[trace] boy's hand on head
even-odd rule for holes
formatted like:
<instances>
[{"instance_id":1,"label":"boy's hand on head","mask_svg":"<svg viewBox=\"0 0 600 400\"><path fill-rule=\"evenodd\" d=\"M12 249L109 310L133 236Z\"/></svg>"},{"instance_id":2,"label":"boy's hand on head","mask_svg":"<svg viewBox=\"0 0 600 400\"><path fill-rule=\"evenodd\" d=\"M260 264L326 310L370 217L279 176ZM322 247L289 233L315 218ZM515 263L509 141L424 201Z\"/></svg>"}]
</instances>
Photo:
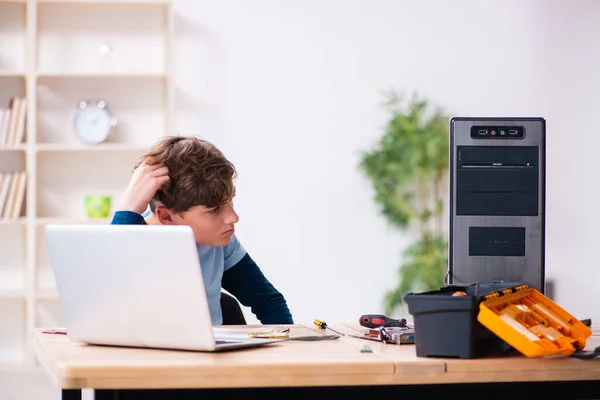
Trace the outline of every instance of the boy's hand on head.
<instances>
[{"instance_id":1,"label":"boy's hand on head","mask_svg":"<svg viewBox=\"0 0 600 400\"><path fill-rule=\"evenodd\" d=\"M132 211L141 214L145 211L156 192L163 186L167 184L169 180L168 169L160 165L149 165L142 163L136 169L125 191L124 196L119 209L122 210Z\"/></svg>"}]
</instances>

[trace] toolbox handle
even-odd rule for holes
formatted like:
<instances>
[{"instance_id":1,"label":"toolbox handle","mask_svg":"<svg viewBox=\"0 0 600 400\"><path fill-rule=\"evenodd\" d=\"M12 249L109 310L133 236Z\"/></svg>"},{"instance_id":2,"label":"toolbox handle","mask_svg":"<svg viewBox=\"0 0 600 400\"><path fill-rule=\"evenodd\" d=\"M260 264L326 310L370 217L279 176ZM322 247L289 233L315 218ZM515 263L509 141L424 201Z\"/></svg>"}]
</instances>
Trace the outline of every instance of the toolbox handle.
<instances>
[{"instance_id":1,"label":"toolbox handle","mask_svg":"<svg viewBox=\"0 0 600 400\"><path fill-rule=\"evenodd\" d=\"M596 358L600 356L600 346L599 346L594 349L594 351L577 351L570 356L574 358L585 359L592 359Z\"/></svg>"},{"instance_id":2,"label":"toolbox handle","mask_svg":"<svg viewBox=\"0 0 600 400\"><path fill-rule=\"evenodd\" d=\"M522 285L516 286L500 290L490 293L485 296L486 301L487 300L512 294L518 292L523 291L529 288L528 285L524 284Z\"/></svg>"}]
</instances>

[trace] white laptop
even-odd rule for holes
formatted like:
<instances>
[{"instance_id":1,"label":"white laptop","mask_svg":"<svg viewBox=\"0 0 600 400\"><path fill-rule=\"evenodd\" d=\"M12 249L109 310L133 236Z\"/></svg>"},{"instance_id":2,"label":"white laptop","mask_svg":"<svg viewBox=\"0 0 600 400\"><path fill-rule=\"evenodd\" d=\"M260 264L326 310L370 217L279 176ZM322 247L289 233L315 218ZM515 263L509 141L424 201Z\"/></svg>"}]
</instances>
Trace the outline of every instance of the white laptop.
<instances>
[{"instance_id":1,"label":"white laptop","mask_svg":"<svg viewBox=\"0 0 600 400\"><path fill-rule=\"evenodd\" d=\"M67 334L71 340L91 344L203 351L218 351L267 345L281 340L241 337L220 338L215 336L208 304L192 229L184 226L110 225L50 225L44 228Z\"/></svg>"}]
</instances>

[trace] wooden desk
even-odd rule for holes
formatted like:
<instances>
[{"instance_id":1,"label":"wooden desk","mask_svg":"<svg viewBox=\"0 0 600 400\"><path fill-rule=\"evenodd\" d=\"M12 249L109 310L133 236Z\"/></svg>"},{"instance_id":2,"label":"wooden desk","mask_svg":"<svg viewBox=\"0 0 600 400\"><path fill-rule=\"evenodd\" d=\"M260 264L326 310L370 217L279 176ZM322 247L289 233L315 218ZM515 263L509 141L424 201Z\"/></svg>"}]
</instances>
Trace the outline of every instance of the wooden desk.
<instances>
[{"instance_id":1,"label":"wooden desk","mask_svg":"<svg viewBox=\"0 0 600 400\"><path fill-rule=\"evenodd\" d=\"M65 335L42 334L41 329L34 332L34 349L40 361L56 384L63 390L63 399L80 399L82 387L96 389L96 399L115 399L118 389L118 399L148 398L149 392L141 390L154 389L153 395L163 392L156 389L175 389L180 392L169 391L163 394L171 398L187 389L203 390L202 399L215 395L221 398L226 394L244 389L249 394L261 395L261 399L278 398L282 395L327 390L337 396L364 397L370 394L389 395L460 395L461 399L489 394L490 389L496 394L507 390L506 383L526 382L536 390L538 395L555 393L557 382L568 386L568 391L579 390L579 398L600 397L600 359L586 360L568 358L532 359L516 354L506 357L469 360L417 358L412 345L390 345L344 336L337 340L309 342L289 341L263 347L222 353L207 353L94 346L71 342ZM309 335L321 331L312 324L293 326L291 336ZM357 333L363 328L353 325L336 325L331 327L344 333ZM594 336L588 343L593 348L600 343L600 336ZM367 343L373 352L367 353L359 351ZM587 381L584 386L577 381ZM476 383L487 382L482 386Z\"/></svg>"}]
</instances>

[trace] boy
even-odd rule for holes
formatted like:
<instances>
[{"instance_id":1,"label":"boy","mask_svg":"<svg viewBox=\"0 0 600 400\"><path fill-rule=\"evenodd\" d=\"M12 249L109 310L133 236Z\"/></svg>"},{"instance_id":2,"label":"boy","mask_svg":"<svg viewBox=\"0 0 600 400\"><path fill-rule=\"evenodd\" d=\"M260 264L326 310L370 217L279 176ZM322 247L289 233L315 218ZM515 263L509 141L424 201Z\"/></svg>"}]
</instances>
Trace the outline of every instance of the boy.
<instances>
[{"instance_id":1,"label":"boy","mask_svg":"<svg viewBox=\"0 0 600 400\"><path fill-rule=\"evenodd\" d=\"M111 224L143 224L186 225L192 228L196 241L213 324L221 325L223 320L220 302L221 287L236 297L243 305L251 307L252 311L263 324L293 324L293 320L284 298L266 278L236 237L234 227L239 219L231 204L236 191L233 182L236 175L235 167L213 144L193 136L170 136L162 138L145 154L138 159L133 175L126 190L122 201L112 220ZM151 213L145 212L149 204Z\"/></svg>"}]
</instances>

